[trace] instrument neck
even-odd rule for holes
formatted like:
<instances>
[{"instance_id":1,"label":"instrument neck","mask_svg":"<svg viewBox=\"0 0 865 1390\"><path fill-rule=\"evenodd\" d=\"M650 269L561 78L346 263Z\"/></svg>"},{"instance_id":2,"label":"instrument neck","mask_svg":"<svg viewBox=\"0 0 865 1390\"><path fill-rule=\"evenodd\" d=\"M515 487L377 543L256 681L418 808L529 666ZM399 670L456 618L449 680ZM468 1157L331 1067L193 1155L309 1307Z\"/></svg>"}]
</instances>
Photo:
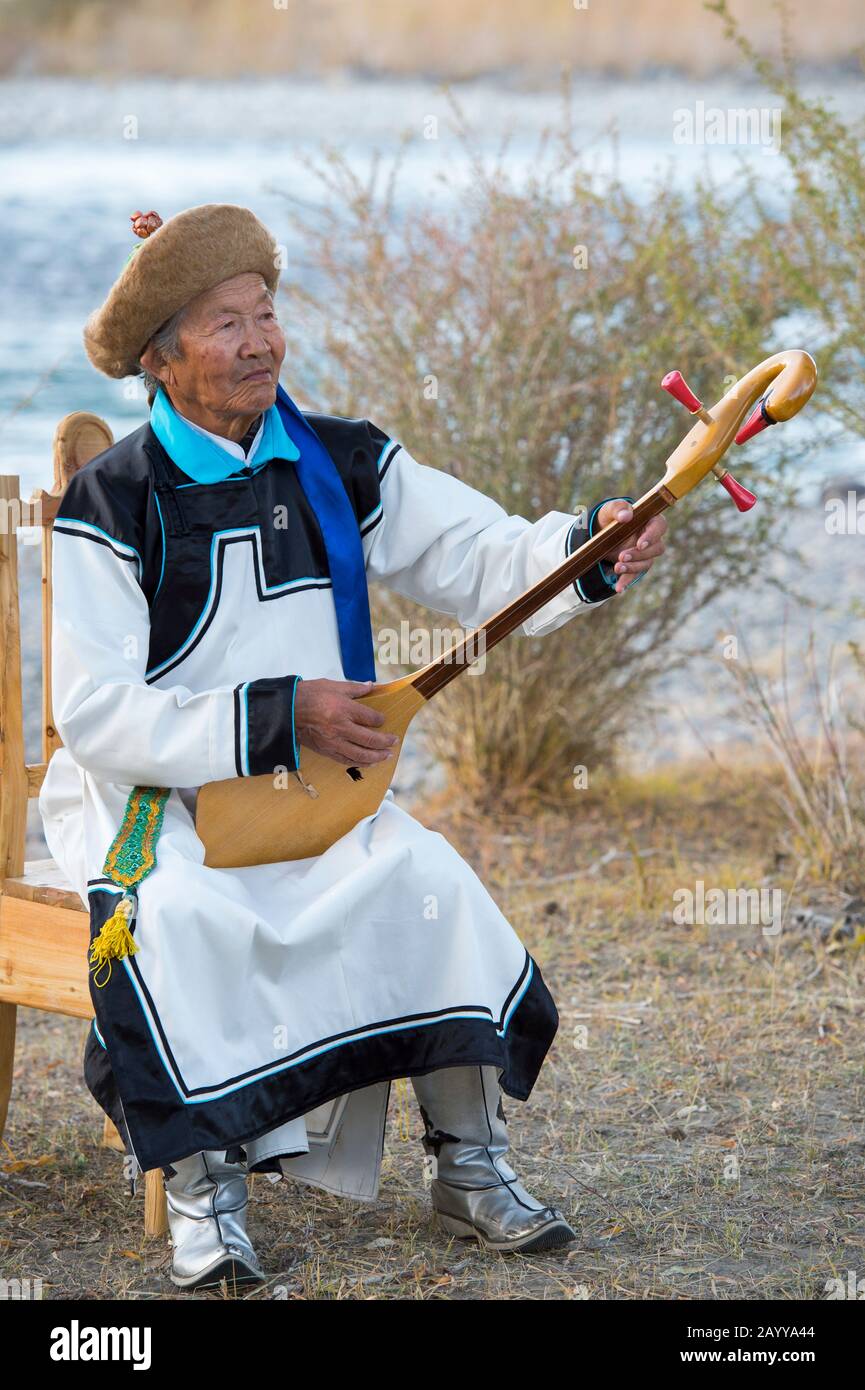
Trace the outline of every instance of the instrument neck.
<instances>
[{"instance_id":1,"label":"instrument neck","mask_svg":"<svg viewBox=\"0 0 865 1390\"><path fill-rule=\"evenodd\" d=\"M410 683L428 700L505 637L524 623L548 602L588 572L604 557L624 543L625 538L642 530L649 521L672 505L676 499L663 485L657 485L634 505L632 521L626 522L611 522L580 547L552 572L459 641L439 658L419 672Z\"/></svg>"}]
</instances>

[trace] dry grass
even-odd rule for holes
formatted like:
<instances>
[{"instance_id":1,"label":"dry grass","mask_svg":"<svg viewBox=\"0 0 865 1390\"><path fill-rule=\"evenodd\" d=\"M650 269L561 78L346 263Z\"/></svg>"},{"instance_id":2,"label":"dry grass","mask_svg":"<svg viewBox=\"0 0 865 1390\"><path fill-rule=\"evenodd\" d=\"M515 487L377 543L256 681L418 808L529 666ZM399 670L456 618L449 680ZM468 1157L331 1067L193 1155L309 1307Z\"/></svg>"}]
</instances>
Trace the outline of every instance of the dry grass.
<instances>
[{"instance_id":1,"label":"dry grass","mask_svg":"<svg viewBox=\"0 0 865 1390\"><path fill-rule=\"evenodd\" d=\"M750 725L765 753L772 758L782 777L771 789L786 822L790 842L801 865L824 879L838 882L855 893L865 889L865 781L863 777L861 704L865 661L857 644L848 642L847 662L837 649L818 659L813 631L804 652L795 652L794 660L804 692L793 687L786 638L781 648L779 680L771 681L746 652L744 661L732 663L730 669L740 687L743 720ZM807 724L802 718L800 704L803 692L808 713ZM848 680L846 689L840 674L846 664ZM803 727L816 731L816 737L804 734Z\"/></svg>"},{"instance_id":2,"label":"dry grass","mask_svg":"<svg viewBox=\"0 0 865 1390\"><path fill-rule=\"evenodd\" d=\"M191 77L352 70L369 73L464 78L493 72L556 73L563 61L590 72L631 74L662 67L701 73L736 65L736 54L700 0L622 0L580 8L561 0L442 0L320 0L248 5L239 0L217 0L179 6L168 0L153 0L145 7L119 6L100 0L20 0L8 5L0 63L8 71L26 59L29 70L86 74L145 72ZM800 56L814 63L846 62L865 37L860 0L824 0L820 6L795 5L789 29ZM732 7L760 51L778 52L780 28L775 8L734 0Z\"/></svg>"},{"instance_id":3,"label":"dry grass","mask_svg":"<svg viewBox=\"0 0 865 1390\"><path fill-rule=\"evenodd\" d=\"M580 1234L570 1253L524 1259L492 1257L446 1237L432 1225L421 1182L420 1123L412 1105L407 1127L396 1090L378 1203L355 1206L300 1188L256 1180L250 1225L272 1281L252 1298L332 1299L821 1298L827 1279L865 1268L863 1013L865 1006L865 904L802 878L766 819L765 775L725 776L680 768L678 777L618 783L571 813L515 819L491 834L486 825L430 803L423 819L446 831L480 872L537 958L557 998L563 1023L531 1102L506 1104L517 1167L529 1185L566 1209ZM45 1298L177 1298L167 1280L168 1246L142 1238L142 1202L127 1197L117 1154L98 1148L101 1121L79 1078L84 1024L27 1012L22 1021L5 1170L0 1176L0 1277L43 1277ZM675 926L672 893L699 878L716 887L771 885L790 895L784 928L774 939L753 928ZM574 1046L579 1027L587 1027L586 1048Z\"/></svg>"}]
</instances>

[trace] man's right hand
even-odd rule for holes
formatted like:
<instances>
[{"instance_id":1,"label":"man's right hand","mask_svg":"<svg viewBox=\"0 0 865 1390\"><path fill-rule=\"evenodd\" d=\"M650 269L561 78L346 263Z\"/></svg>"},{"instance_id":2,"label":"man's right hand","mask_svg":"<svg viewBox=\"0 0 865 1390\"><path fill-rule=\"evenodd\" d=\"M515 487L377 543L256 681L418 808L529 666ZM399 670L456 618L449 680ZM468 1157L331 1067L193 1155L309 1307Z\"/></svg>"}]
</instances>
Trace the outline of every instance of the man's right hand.
<instances>
[{"instance_id":1,"label":"man's right hand","mask_svg":"<svg viewBox=\"0 0 865 1390\"><path fill-rule=\"evenodd\" d=\"M354 682L325 679L305 680L297 682L295 697L294 720L297 737L302 744L347 766L366 766L394 757L393 749L399 740L395 734L376 732L384 722L384 714L359 703L360 697L368 695L375 689L375 682Z\"/></svg>"}]
</instances>

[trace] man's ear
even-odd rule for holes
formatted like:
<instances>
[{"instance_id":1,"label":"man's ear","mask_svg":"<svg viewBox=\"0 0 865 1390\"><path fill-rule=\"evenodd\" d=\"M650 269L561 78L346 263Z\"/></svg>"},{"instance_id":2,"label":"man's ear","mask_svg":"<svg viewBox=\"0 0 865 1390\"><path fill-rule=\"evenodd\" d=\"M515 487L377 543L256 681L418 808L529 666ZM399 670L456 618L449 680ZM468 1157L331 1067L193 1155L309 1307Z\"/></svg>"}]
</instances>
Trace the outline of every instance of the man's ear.
<instances>
[{"instance_id":1,"label":"man's ear","mask_svg":"<svg viewBox=\"0 0 865 1390\"><path fill-rule=\"evenodd\" d=\"M149 342L142 353L139 359L141 367L152 376L166 385L170 374L167 365L161 353Z\"/></svg>"}]
</instances>

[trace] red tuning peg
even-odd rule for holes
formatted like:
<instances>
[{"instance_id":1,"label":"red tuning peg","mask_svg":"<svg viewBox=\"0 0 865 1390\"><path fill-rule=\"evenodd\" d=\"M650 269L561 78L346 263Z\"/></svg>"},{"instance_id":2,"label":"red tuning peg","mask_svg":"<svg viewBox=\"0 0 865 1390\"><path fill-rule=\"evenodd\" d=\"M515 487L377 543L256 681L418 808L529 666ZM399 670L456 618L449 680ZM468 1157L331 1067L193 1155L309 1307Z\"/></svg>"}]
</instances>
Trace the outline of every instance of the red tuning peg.
<instances>
[{"instance_id":1,"label":"red tuning peg","mask_svg":"<svg viewBox=\"0 0 865 1390\"><path fill-rule=\"evenodd\" d=\"M702 407L701 401L696 397L679 371L675 370L666 374L662 380L661 387L687 408L692 413L698 412Z\"/></svg>"},{"instance_id":2,"label":"red tuning peg","mask_svg":"<svg viewBox=\"0 0 865 1390\"><path fill-rule=\"evenodd\" d=\"M719 474L719 481L731 497L735 505L740 512L745 512L751 509L757 502L756 496L741 484L726 470Z\"/></svg>"},{"instance_id":3,"label":"red tuning peg","mask_svg":"<svg viewBox=\"0 0 865 1390\"><path fill-rule=\"evenodd\" d=\"M742 445L759 433L775 423L768 414L765 405L765 397L757 405L749 418L741 427L735 437L736 445Z\"/></svg>"},{"instance_id":4,"label":"red tuning peg","mask_svg":"<svg viewBox=\"0 0 865 1390\"><path fill-rule=\"evenodd\" d=\"M696 414L707 424L713 423L712 417L704 408L701 402L691 390L680 371L675 370L666 374L661 383L661 387L687 408L691 414Z\"/></svg>"}]
</instances>

